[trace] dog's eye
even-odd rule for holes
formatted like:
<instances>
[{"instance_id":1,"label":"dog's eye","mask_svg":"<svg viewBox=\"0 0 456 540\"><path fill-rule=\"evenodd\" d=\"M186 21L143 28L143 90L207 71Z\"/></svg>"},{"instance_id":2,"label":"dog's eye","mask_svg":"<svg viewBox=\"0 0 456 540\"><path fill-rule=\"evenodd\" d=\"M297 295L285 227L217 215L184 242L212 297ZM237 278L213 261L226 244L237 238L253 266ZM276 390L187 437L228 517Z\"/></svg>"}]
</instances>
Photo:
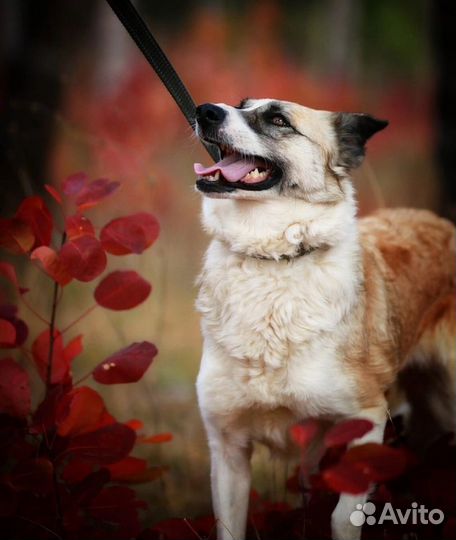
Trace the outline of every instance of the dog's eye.
<instances>
[{"instance_id":1,"label":"dog's eye","mask_svg":"<svg viewBox=\"0 0 456 540\"><path fill-rule=\"evenodd\" d=\"M279 114L274 114L270 119L270 123L276 126L281 127L289 127L290 125L288 121L283 116Z\"/></svg>"}]
</instances>

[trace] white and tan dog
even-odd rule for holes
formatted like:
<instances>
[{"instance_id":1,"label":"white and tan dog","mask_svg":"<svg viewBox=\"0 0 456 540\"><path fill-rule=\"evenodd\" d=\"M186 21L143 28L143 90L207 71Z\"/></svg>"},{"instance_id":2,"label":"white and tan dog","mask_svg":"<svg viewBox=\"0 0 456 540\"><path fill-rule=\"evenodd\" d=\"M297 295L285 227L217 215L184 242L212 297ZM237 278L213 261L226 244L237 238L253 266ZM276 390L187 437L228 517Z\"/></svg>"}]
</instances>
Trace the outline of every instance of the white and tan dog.
<instances>
[{"instance_id":1,"label":"white and tan dog","mask_svg":"<svg viewBox=\"0 0 456 540\"><path fill-rule=\"evenodd\" d=\"M198 398L210 445L213 502L220 540L240 540L245 537L250 485L250 459L253 442L258 441L281 453L289 450L289 427L310 416L333 422L355 417L371 419L375 429L354 443L381 442L389 411L388 394L399 384L419 416L411 415L410 423L423 426L418 435L429 438L453 426L455 315L455 227L426 210L383 210L370 217L357 220L355 196L349 171L362 163L367 139L388 124L367 115L312 110L296 104L268 99L247 100L236 106L205 104L197 109L197 133L201 139L219 146L223 159L210 168L196 163L197 187L203 194L203 227L213 238L206 253L197 305L202 317L204 348L197 384ZM332 517L333 539L354 540L360 537L360 529L350 524L349 515L367 496L342 495Z\"/></svg>"}]
</instances>

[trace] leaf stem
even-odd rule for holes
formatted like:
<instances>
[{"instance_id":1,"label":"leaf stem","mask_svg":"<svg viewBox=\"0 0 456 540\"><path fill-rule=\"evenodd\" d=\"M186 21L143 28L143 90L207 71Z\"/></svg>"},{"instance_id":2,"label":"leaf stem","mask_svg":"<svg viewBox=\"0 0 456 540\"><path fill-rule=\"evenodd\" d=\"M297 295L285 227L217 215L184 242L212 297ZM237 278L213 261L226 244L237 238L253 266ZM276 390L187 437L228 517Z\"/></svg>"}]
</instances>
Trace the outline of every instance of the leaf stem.
<instances>
[{"instance_id":1,"label":"leaf stem","mask_svg":"<svg viewBox=\"0 0 456 540\"><path fill-rule=\"evenodd\" d=\"M52 304L51 319L49 325L50 334L49 339L49 346L47 366L46 381L47 388L49 389L51 385L52 377L53 354L54 350L55 334L55 324L57 309L57 301L59 288L59 284L56 282L54 282L53 299Z\"/></svg>"},{"instance_id":2,"label":"leaf stem","mask_svg":"<svg viewBox=\"0 0 456 540\"><path fill-rule=\"evenodd\" d=\"M60 332L63 334L67 332L67 331L75 325L81 320L87 316L99 305L95 303L87 309L79 316L68 325Z\"/></svg>"},{"instance_id":3,"label":"leaf stem","mask_svg":"<svg viewBox=\"0 0 456 540\"><path fill-rule=\"evenodd\" d=\"M62 505L59 490L57 475L55 468L55 464L53 461L53 471L52 475L53 479L54 491L56 507L57 520L57 524L60 530L60 537L65 540L66 537L66 533L63 521L63 516Z\"/></svg>"},{"instance_id":4,"label":"leaf stem","mask_svg":"<svg viewBox=\"0 0 456 540\"><path fill-rule=\"evenodd\" d=\"M50 533L56 537L57 539L62 540L62 537L54 531L42 524L36 521L34 521L24 516L18 515L17 518L25 521L30 524L42 529Z\"/></svg>"},{"instance_id":5,"label":"leaf stem","mask_svg":"<svg viewBox=\"0 0 456 540\"><path fill-rule=\"evenodd\" d=\"M55 326L59 294L59 286L58 282L54 282L53 295L51 314L51 317L49 325L50 336L49 337L49 347L46 378L46 382L47 392L50 388L52 383L52 376L53 358L55 338ZM63 232L61 240L61 245L62 247L66 240L66 232Z\"/></svg>"},{"instance_id":6,"label":"leaf stem","mask_svg":"<svg viewBox=\"0 0 456 540\"><path fill-rule=\"evenodd\" d=\"M89 378L92 373L92 371L91 371L87 373L82 377L75 382L73 383L73 387L74 387L80 384L88 378Z\"/></svg>"},{"instance_id":7,"label":"leaf stem","mask_svg":"<svg viewBox=\"0 0 456 540\"><path fill-rule=\"evenodd\" d=\"M34 314L38 319L47 325L48 325L51 323L41 315L25 300L24 296L21 295L20 298L22 302L27 308L30 312Z\"/></svg>"},{"instance_id":8,"label":"leaf stem","mask_svg":"<svg viewBox=\"0 0 456 540\"><path fill-rule=\"evenodd\" d=\"M52 385L52 376L53 358L55 339L55 331L57 311L57 307L59 303L59 293L60 287L58 282L54 282L52 301L51 316L49 324L49 329L50 333L49 340L49 347L47 368L46 377L46 394L47 396ZM51 453L50 447L48 445L48 449L53 467L53 472L52 476L56 508L56 512L57 524L59 528L60 536L63 540L65 537L65 529L63 521L63 516L62 505L60 497L57 474L55 468L55 462ZM63 246L66 240L66 232L63 232L61 238L61 246Z\"/></svg>"}]
</instances>

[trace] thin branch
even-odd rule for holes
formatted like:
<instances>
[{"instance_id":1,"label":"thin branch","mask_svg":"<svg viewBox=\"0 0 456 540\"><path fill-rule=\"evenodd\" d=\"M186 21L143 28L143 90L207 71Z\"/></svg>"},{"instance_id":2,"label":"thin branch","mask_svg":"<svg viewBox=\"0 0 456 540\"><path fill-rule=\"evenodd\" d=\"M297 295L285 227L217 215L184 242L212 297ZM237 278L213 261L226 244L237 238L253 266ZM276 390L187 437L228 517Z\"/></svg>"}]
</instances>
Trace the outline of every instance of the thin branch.
<instances>
[{"instance_id":1,"label":"thin branch","mask_svg":"<svg viewBox=\"0 0 456 540\"><path fill-rule=\"evenodd\" d=\"M24 355L29 362L30 360L33 364L33 353L29 350L22 346L19 349Z\"/></svg>"},{"instance_id":2,"label":"thin branch","mask_svg":"<svg viewBox=\"0 0 456 540\"><path fill-rule=\"evenodd\" d=\"M57 521L60 531L60 535L63 540L66 536L65 529L63 521L63 514L61 501L60 497L59 490L56 468L53 462L53 472L52 476L53 480L54 491L56 507Z\"/></svg>"},{"instance_id":3,"label":"thin branch","mask_svg":"<svg viewBox=\"0 0 456 540\"><path fill-rule=\"evenodd\" d=\"M38 319L47 325L51 323L41 315L26 301L24 296L22 295L21 294L20 299L30 312L34 314Z\"/></svg>"},{"instance_id":4,"label":"thin branch","mask_svg":"<svg viewBox=\"0 0 456 540\"><path fill-rule=\"evenodd\" d=\"M253 517L250 517L249 520L254 530L255 535L257 540L261 540L261 538L258 530L254 520Z\"/></svg>"},{"instance_id":5,"label":"thin branch","mask_svg":"<svg viewBox=\"0 0 456 540\"><path fill-rule=\"evenodd\" d=\"M86 310L79 316L63 329L61 332L63 334L65 333L80 321L87 316L97 307L98 307L98 304L94 304Z\"/></svg>"},{"instance_id":6,"label":"thin branch","mask_svg":"<svg viewBox=\"0 0 456 540\"><path fill-rule=\"evenodd\" d=\"M44 525L38 522L32 520L24 516L18 515L17 517L20 519L40 528L50 533L60 540L62 540L61 536Z\"/></svg>"},{"instance_id":7,"label":"thin branch","mask_svg":"<svg viewBox=\"0 0 456 540\"><path fill-rule=\"evenodd\" d=\"M59 291L59 284L54 281L53 296L51 314L51 319L49 325L50 336L49 339L49 347L46 378L46 384L48 390L51 386L52 380L52 372L53 358L55 338L55 326L57 311ZM63 232L61 240L61 245L62 247L66 240L66 232Z\"/></svg>"},{"instance_id":8,"label":"thin branch","mask_svg":"<svg viewBox=\"0 0 456 540\"><path fill-rule=\"evenodd\" d=\"M49 340L49 347L47 364L46 383L47 388L49 389L51 385L52 377L53 357L55 338L55 325L57 309L59 288L59 284L56 282L54 282L53 296L52 305L51 318L49 326L50 335Z\"/></svg>"},{"instance_id":9,"label":"thin branch","mask_svg":"<svg viewBox=\"0 0 456 540\"><path fill-rule=\"evenodd\" d=\"M73 383L73 387L74 387L80 384L88 378L89 378L92 373L92 371L89 372L75 382Z\"/></svg>"},{"instance_id":10,"label":"thin branch","mask_svg":"<svg viewBox=\"0 0 456 540\"><path fill-rule=\"evenodd\" d=\"M57 312L57 308L59 300L59 291L60 287L58 283L54 282L51 316L49 327L50 334L49 339L49 347L46 380L46 394L48 393L52 383L52 377L53 357L55 341L55 327ZM63 522L63 513L59 490L57 475L54 462L53 463L53 482L56 511L57 523L60 530L60 536L63 540L65 537L65 528ZM65 243L66 237L66 233L64 232L61 239L61 247ZM48 445L48 449L50 452L50 448Z\"/></svg>"},{"instance_id":11,"label":"thin branch","mask_svg":"<svg viewBox=\"0 0 456 540\"><path fill-rule=\"evenodd\" d=\"M183 518L184 521L189 528L195 535L199 540L203 540L203 539L194 528L188 520L187 518Z\"/></svg>"}]
</instances>

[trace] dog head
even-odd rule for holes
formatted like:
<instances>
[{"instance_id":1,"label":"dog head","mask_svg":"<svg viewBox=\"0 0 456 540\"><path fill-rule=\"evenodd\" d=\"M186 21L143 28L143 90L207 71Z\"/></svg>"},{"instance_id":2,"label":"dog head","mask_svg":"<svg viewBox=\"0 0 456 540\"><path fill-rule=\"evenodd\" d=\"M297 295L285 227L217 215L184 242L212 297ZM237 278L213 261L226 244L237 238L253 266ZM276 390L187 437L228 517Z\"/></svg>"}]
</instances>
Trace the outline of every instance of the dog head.
<instances>
[{"instance_id":1,"label":"dog head","mask_svg":"<svg viewBox=\"0 0 456 540\"><path fill-rule=\"evenodd\" d=\"M269 99L245 99L236 108L225 104L205 104L198 107L196 130L198 136L204 141L218 146L222 160L207 168L200 164L195 164L195 171L198 176L197 189L209 197L239 199L265 199L281 197L289 197L307 200L330 200L340 194L339 179L347 177L350 170L360 165L365 153L365 144L372 135L385 127L389 123L365 114L349 113L336 113L311 109L294 103Z\"/></svg>"}]
</instances>

